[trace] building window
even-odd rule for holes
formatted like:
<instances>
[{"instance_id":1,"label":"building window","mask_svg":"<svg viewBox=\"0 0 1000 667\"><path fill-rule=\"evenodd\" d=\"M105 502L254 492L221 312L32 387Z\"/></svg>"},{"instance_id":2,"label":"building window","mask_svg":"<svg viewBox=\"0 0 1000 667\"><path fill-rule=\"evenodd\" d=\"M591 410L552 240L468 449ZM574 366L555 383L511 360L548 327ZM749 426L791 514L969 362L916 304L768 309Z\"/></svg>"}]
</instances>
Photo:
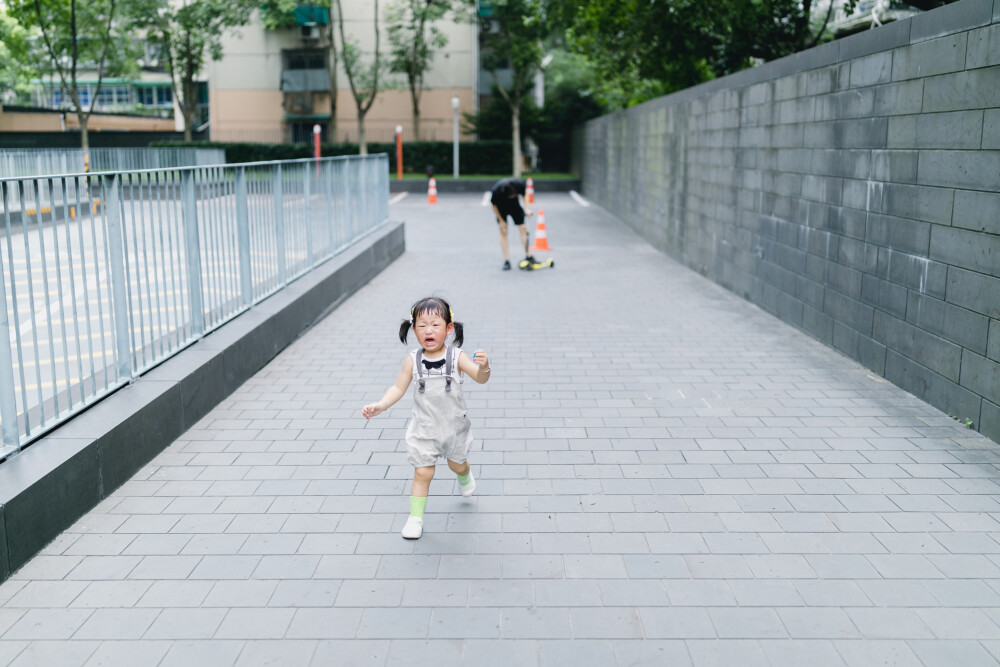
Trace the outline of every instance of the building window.
<instances>
[{"instance_id":1,"label":"building window","mask_svg":"<svg viewBox=\"0 0 1000 667\"><path fill-rule=\"evenodd\" d=\"M299 51L284 51L285 65L284 69L289 70L303 70L326 69L326 52L323 50L303 50Z\"/></svg>"}]
</instances>

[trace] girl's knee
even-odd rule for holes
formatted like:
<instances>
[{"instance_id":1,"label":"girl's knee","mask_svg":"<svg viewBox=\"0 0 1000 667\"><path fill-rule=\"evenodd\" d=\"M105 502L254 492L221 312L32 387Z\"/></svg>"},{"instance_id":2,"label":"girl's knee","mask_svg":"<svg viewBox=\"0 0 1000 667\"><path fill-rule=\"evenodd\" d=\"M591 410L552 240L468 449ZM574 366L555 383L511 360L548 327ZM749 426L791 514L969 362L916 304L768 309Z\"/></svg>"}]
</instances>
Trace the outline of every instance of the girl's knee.
<instances>
[{"instance_id":1,"label":"girl's knee","mask_svg":"<svg viewBox=\"0 0 1000 667\"><path fill-rule=\"evenodd\" d=\"M435 469L432 465L428 467L421 467L415 468L414 475L414 480L425 481L429 481L433 478Z\"/></svg>"}]
</instances>

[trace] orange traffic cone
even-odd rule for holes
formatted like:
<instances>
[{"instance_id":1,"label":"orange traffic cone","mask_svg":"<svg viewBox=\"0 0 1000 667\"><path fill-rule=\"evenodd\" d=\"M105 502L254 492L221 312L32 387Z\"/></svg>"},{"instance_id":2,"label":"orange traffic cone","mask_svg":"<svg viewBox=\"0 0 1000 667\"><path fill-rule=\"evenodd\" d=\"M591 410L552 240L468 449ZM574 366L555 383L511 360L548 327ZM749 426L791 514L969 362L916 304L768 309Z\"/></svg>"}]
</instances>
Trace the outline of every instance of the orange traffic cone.
<instances>
[{"instance_id":1,"label":"orange traffic cone","mask_svg":"<svg viewBox=\"0 0 1000 667\"><path fill-rule=\"evenodd\" d=\"M533 180L529 177L526 182L525 197L525 203L530 204L534 203L535 200L534 195L534 191Z\"/></svg>"},{"instance_id":2,"label":"orange traffic cone","mask_svg":"<svg viewBox=\"0 0 1000 667\"><path fill-rule=\"evenodd\" d=\"M538 212L538 221L536 229L536 236L535 241L532 247L532 251L539 250L550 251L551 249L548 244L546 231L544 211L540 210Z\"/></svg>"},{"instance_id":3,"label":"orange traffic cone","mask_svg":"<svg viewBox=\"0 0 1000 667\"><path fill-rule=\"evenodd\" d=\"M437 194L436 181L432 176L429 180L428 189L428 204L437 204Z\"/></svg>"}]
</instances>

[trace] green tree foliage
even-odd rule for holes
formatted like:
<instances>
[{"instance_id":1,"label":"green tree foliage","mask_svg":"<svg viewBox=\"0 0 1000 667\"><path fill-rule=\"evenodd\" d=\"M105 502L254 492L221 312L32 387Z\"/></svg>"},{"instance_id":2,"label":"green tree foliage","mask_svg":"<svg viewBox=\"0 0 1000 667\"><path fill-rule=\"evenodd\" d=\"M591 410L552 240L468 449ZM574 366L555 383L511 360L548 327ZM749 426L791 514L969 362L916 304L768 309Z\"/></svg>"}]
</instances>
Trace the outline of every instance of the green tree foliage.
<instances>
[{"instance_id":1,"label":"green tree foliage","mask_svg":"<svg viewBox=\"0 0 1000 667\"><path fill-rule=\"evenodd\" d=\"M146 0L142 2L133 2L127 7L137 26L145 28L147 40L158 45L170 72L174 95L184 119L185 140L190 141L198 102L197 95L198 85L197 78L202 72L208 58L219 60L222 56L222 36L228 30L248 23L255 4L245 0Z\"/></svg>"},{"instance_id":2,"label":"green tree foliage","mask_svg":"<svg viewBox=\"0 0 1000 667\"><path fill-rule=\"evenodd\" d=\"M0 6L0 104L14 102L27 96L32 69L28 56L28 32L13 19Z\"/></svg>"},{"instance_id":3,"label":"green tree foliage","mask_svg":"<svg viewBox=\"0 0 1000 667\"><path fill-rule=\"evenodd\" d=\"M571 133L574 126L605 113L609 107L588 89L594 82L594 67L585 57L559 49L550 50L553 59L545 68L545 88L544 105L540 110L535 104L533 96L526 97L521 105L520 126L522 135L533 139L540 148L540 168L544 171L568 172ZM467 126L482 140L509 140L513 112L496 90L476 115L466 114Z\"/></svg>"},{"instance_id":4,"label":"green tree foliage","mask_svg":"<svg viewBox=\"0 0 1000 667\"><path fill-rule=\"evenodd\" d=\"M495 29L483 35L482 63L485 69L491 72L496 84L496 89L511 111L511 138L513 146L513 174L519 177L522 171L521 144L521 112L524 101L533 86L534 75L540 66L543 55L542 40L546 37L548 28L544 21L544 8L539 0L496 0L492 5ZM506 86L500 77L503 70L510 71L510 84Z\"/></svg>"},{"instance_id":5,"label":"green tree foliage","mask_svg":"<svg viewBox=\"0 0 1000 667\"><path fill-rule=\"evenodd\" d=\"M832 4L821 14L818 26L812 23L814 0L721 0L714 2L699 0L549 0L547 17L553 26L566 31L568 43L574 50L591 57L605 81L614 82L607 90L642 91L639 97L624 95L620 100L627 106L651 97L687 87L816 45L824 36Z\"/></svg>"},{"instance_id":6,"label":"green tree foliage","mask_svg":"<svg viewBox=\"0 0 1000 667\"><path fill-rule=\"evenodd\" d=\"M37 30L40 37L30 43L29 55L37 65L40 73L57 77L72 110L77 116L81 129L81 146L85 149L89 148L88 122L104 78L114 76L129 76L136 72L140 51L138 43L129 30L130 26L116 0L7 0L7 13L24 27ZM96 72L97 84L89 101L81 95L80 76L82 72Z\"/></svg>"},{"instance_id":7,"label":"green tree foliage","mask_svg":"<svg viewBox=\"0 0 1000 667\"><path fill-rule=\"evenodd\" d=\"M424 87L424 78L430 67L435 52L447 45L447 36L434 24L451 11L455 12L455 19L460 18L464 13L460 11L467 4L467 0L396 0L388 6L388 37L390 44L390 71L405 75L411 96L414 138L420 141L420 100Z\"/></svg>"}]
</instances>

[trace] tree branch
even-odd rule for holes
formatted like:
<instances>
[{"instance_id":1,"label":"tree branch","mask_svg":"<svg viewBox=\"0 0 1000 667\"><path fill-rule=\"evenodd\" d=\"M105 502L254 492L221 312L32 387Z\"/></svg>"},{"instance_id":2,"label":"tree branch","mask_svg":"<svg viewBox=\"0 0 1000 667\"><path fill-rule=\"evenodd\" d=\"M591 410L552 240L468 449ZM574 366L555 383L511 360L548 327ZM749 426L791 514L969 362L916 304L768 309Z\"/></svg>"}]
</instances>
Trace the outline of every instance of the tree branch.
<instances>
[{"instance_id":1,"label":"tree branch","mask_svg":"<svg viewBox=\"0 0 1000 667\"><path fill-rule=\"evenodd\" d=\"M97 70L98 82L90 103L90 108L86 113L87 118L91 114L96 103L97 97L103 82L103 67L111 41L111 29L115 8L115 0L111 0L106 29L104 46L98 63Z\"/></svg>"},{"instance_id":2,"label":"tree branch","mask_svg":"<svg viewBox=\"0 0 1000 667\"><path fill-rule=\"evenodd\" d=\"M40 0L34 0L34 4L39 25L46 48L58 74L63 88L69 93L75 107L79 109L78 97L75 88L75 79L72 87L67 83L65 74L57 56L46 29L47 22L42 18Z\"/></svg>"}]
</instances>

